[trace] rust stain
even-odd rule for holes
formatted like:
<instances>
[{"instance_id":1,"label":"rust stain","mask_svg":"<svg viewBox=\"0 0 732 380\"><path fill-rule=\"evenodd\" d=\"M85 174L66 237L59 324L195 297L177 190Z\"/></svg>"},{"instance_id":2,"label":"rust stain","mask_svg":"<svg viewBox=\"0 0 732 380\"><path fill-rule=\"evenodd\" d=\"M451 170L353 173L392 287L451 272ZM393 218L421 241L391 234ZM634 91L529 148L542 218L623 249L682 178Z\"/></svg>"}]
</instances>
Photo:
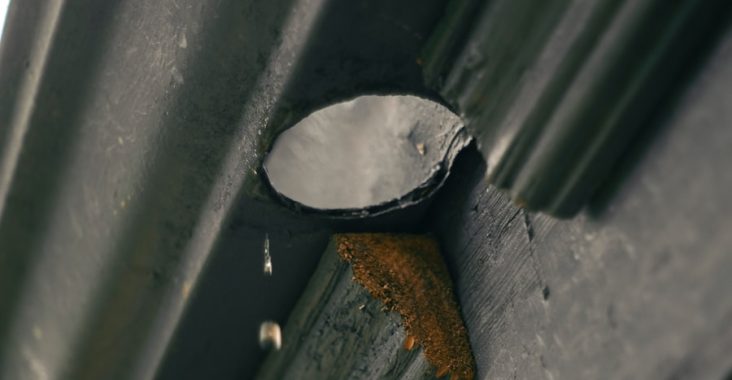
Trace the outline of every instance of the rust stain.
<instances>
[{"instance_id":1,"label":"rust stain","mask_svg":"<svg viewBox=\"0 0 732 380\"><path fill-rule=\"evenodd\" d=\"M473 380L475 366L467 335L467 331L461 318L450 278L436 242L428 236L396 234L369 233L365 234L340 234L335 236L337 251L341 258L351 264L355 281L366 288L372 296L382 301L387 310L398 312L402 317L407 335L403 348L410 350L418 343L422 345L426 359L437 369L436 377L442 377L451 372L451 379Z\"/></svg>"},{"instance_id":2,"label":"rust stain","mask_svg":"<svg viewBox=\"0 0 732 380\"><path fill-rule=\"evenodd\" d=\"M416 339L414 336L409 335L405 340L404 344L404 348L408 351L410 351L415 347Z\"/></svg>"}]
</instances>

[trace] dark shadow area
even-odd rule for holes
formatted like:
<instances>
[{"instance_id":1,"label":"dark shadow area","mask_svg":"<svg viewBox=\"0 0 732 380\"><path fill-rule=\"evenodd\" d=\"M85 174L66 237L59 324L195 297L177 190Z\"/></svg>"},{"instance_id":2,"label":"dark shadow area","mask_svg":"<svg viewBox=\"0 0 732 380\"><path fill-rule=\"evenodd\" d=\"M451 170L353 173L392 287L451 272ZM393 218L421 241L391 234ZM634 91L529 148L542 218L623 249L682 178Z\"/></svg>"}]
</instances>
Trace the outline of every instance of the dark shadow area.
<instances>
[{"instance_id":1,"label":"dark shadow area","mask_svg":"<svg viewBox=\"0 0 732 380\"><path fill-rule=\"evenodd\" d=\"M267 353L258 346L258 325L265 320L274 320L284 327L287 317L310 278L327 244L331 232L324 224L303 218L295 219L280 207L244 199L242 206L253 215L264 215L266 219L259 224L252 218L236 221L225 233L200 276L201 280L191 298L189 307L168 350L163 366L157 375L158 379L208 378L215 379L251 379ZM272 264L272 277L263 273L263 247L265 234L269 235Z\"/></svg>"},{"instance_id":2,"label":"dark shadow area","mask_svg":"<svg viewBox=\"0 0 732 380\"><path fill-rule=\"evenodd\" d=\"M449 220L454 220L460 215L472 215L478 212L478 204L471 205L467 204L473 197L471 190L485 185L486 164L475 142L471 142L457 157L447 180L442 188L430 202L429 206L419 224L419 230L436 236L443 252L448 269L453 279L456 279L458 274L454 254L449 254L444 250L453 248L456 243L453 239L460 235L460 229L464 227L456 223L441 225L436 224L436 221Z\"/></svg>"}]
</instances>

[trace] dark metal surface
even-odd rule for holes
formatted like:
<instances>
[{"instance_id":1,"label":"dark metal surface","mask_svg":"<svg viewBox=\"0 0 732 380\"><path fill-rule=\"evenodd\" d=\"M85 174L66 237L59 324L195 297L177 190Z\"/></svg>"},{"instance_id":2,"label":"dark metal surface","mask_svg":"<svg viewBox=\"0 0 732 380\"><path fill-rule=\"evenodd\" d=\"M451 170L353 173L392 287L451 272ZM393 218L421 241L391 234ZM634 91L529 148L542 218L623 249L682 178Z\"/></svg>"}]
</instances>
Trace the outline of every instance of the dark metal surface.
<instances>
[{"instance_id":1,"label":"dark metal surface","mask_svg":"<svg viewBox=\"0 0 732 380\"><path fill-rule=\"evenodd\" d=\"M323 218L301 216L274 202L258 171L262 156L276 134L319 106L364 93L410 93L433 96L423 87L416 54L444 8L442 1L392 3L388 1L242 1L70 2L30 0L12 2L0 55L0 151L2 155L0 198L0 377L11 379L48 377L76 379L117 378L223 378L250 377L262 356L255 336L261 319L284 320L315 264L331 228L378 228L411 220L420 210L406 210L352 227L345 221L334 224ZM275 272L270 281L260 274L263 233L270 233Z\"/></svg>"},{"instance_id":2,"label":"dark metal surface","mask_svg":"<svg viewBox=\"0 0 732 380\"><path fill-rule=\"evenodd\" d=\"M484 179L485 165L477 152L462 157L426 220L439 238L450 263L478 367L478 379L516 378L521 379L728 379L732 372L732 275L732 207L726 199L732 191L732 112L730 90L732 86L732 32L728 29L724 38L677 98L657 109L642 137L602 186L602 193L592 199L590 207L572 220L564 221L516 208L506 194L488 185Z\"/></svg>"},{"instance_id":3,"label":"dark metal surface","mask_svg":"<svg viewBox=\"0 0 732 380\"><path fill-rule=\"evenodd\" d=\"M695 56L695 42L722 24L727 12L713 12L720 3L684 1L667 9L661 1L536 2L453 2L446 14L444 1L229 0L93 1L13 0L0 52L0 379L251 378L264 355L257 345L257 328L262 320L284 321L311 274L332 230L404 231L426 227L436 232L449 256L481 377L628 378L719 377L730 369L730 233L730 129L731 43L728 35L677 103L667 103L666 84L680 91L689 80L685 55ZM487 169L477 156L464 160L459 173L434 205L426 201L401 210L390 206L359 218L331 218L309 210L293 211L274 197L260 170L262 158L277 134L317 108L361 94L411 93L443 102L423 83L421 63L441 92L463 112L489 161ZM571 221L562 222L516 209L507 197L481 181L487 170L498 169L515 137L542 131L542 144L515 145L522 155L506 173L515 195L530 206L565 215L574 212L597 182L651 109L665 129L617 183L602 182L605 199ZM264 233L270 235L274 277L261 274ZM596 118L611 122L606 129L581 130ZM440 82L446 73L466 74L459 82ZM569 163L561 153L568 146L580 149ZM421 53L430 34L440 42ZM609 139L619 143L598 156ZM543 121L554 127L544 137ZM491 89L486 95L463 90ZM615 127L628 119L629 129Z\"/></svg>"},{"instance_id":4,"label":"dark metal surface","mask_svg":"<svg viewBox=\"0 0 732 380\"><path fill-rule=\"evenodd\" d=\"M492 184L507 191L518 205L560 217L571 217L580 210L658 104L683 82L676 79L693 67L701 46L716 35L718 26L726 21L730 6L728 1L680 1L671 3L661 0L623 1L610 0L592 1L491 1L457 0L424 52L425 70L428 80L461 115L487 161L487 174Z\"/></svg>"}]
</instances>

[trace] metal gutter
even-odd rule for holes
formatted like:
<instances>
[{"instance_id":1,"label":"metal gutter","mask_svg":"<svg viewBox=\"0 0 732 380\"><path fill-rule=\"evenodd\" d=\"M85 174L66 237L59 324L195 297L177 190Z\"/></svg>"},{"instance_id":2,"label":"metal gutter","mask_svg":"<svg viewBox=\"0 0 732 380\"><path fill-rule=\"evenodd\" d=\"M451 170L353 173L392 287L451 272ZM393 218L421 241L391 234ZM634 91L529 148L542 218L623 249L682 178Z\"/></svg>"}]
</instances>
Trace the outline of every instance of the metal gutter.
<instances>
[{"instance_id":1,"label":"metal gutter","mask_svg":"<svg viewBox=\"0 0 732 380\"><path fill-rule=\"evenodd\" d=\"M420 2L419 11L400 16L415 4L365 1L349 4L316 0L259 2L170 0L157 2L12 2L0 56L0 106L2 171L0 245L0 377L16 379L45 377L54 379L119 378L180 378L181 370L188 376L244 377L255 370L263 354L257 346L256 330L263 319L284 320L315 265L333 229L386 228L407 229L425 207L417 205L375 218L333 221L328 217L306 216L283 205L262 180L261 159L278 133L316 108L363 93L406 93L434 97L423 85L415 56L444 7L442 1ZM262 241L266 232L272 237L276 271L271 281L259 274ZM216 341L216 348L202 350L201 341ZM382 39L373 39L376 30L383 32Z\"/></svg>"},{"instance_id":2,"label":"metal gutter","mask_svg":"<svg viewBox=\"0 0 732 380\"><path fill-rule=\"evenodd\" d=\"M425 74L429 82L465 119L467 128L475 138L487 162L487 177L492 184L507 191L516 203L531 210L542 211L558 217L572 217L581 209L661 101L670 97L679 84L675 79L694 69L700 47L717 35L729 12L728 1L684 1L671 4L664 1L545 1L538 5L532 1L486 1L457 0L423 53Z\"/></svg>"},{"instance_id":3,"label":"metal gutter","mask_svg":"<svg viewBox=\"0 0 732 380\"><path fill-rule=\"evenodd\" d=\"M729 21L726 2L684 1L671 6L662 1L511 1L378 1L292 0L258 1L212 0L163 0L154 2L25 0L12 2L0 56L0 379L250 378L264 357L256 342L259 321L285 321L334 231L411 231L423 229L425 218L432 220L463 275L456 280L462 298L494 294L469 291L465 278L473 278L488 291L500 273L526 273L537 236L550 242L544 247L575 247L591 253L592 242L577 246L581 231L598 227L587 216L569 227L542 215L543 229L530 227L532 215L506 205L501 195L477 185L473 162L465 171L470 183L459 183L427 214L430 200L330 215L284 203L266 182L260 165L275 136L315 109L362 94L412 94L449 104L464 117L487 162L488 179L526 207L566 218L579 211L660 101L667 101L676 88L675 78L696 68L695 52ZM495 331L481 324L492 308L480 299L469 304L468 330ZM519 256L517 267L489 276L495 268L485 257L507 258L491 243ZM275 273L270 279L261 274L262 242L269 234ZM478 368L486 371L495 343L485 338L477 351ZM621 220L625 232L610 242L644 238L633 223ZM548 264L558 282L575 263ZM729 266L725 254L712 257L720 274ZM419 194L433 196L446 174ZM677 227L703 240L692 222ZM708 245L719 253L726 244L722 236ZM585 270L603 280L602 271L589 265ZM506 299L515 294L508 278L509 292L494 295ZM721 322L727 310L722 304L715 314ZM679 266L690 264L679 247ZM687 295L687 305L694 305L693 289ZM470 246L465 256L457 246ZM638 247L661 251L653 244ZM645 308L628 309L641 315ZM698 337L688 330L689 342ZM640 200L662 202L649 196Z\"/></svg>"}]
</instances>

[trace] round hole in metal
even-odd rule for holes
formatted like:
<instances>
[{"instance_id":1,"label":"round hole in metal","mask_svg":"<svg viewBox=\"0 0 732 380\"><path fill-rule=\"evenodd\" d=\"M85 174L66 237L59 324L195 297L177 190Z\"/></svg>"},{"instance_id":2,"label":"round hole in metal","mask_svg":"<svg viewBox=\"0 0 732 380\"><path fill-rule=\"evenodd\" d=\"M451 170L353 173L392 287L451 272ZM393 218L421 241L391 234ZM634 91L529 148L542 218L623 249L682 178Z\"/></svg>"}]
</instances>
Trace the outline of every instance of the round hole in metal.
<instances>
[{"instance_id":1,"label":"round hole in metal","mask_svg":"<svg viewBox=\"0 0 732 380\"><path fill-rule=\"evenodd\" d=\"M281 195L309 208L325 210L363 209L398 201L417 190L430 187L450 164L456 152L465 145L467 140L459 117L439 103L414 96L376 96L368 95L328 106L310 114L278 137L264 162L264 168L271 185Z\"/></svg>"}]
</instances>

